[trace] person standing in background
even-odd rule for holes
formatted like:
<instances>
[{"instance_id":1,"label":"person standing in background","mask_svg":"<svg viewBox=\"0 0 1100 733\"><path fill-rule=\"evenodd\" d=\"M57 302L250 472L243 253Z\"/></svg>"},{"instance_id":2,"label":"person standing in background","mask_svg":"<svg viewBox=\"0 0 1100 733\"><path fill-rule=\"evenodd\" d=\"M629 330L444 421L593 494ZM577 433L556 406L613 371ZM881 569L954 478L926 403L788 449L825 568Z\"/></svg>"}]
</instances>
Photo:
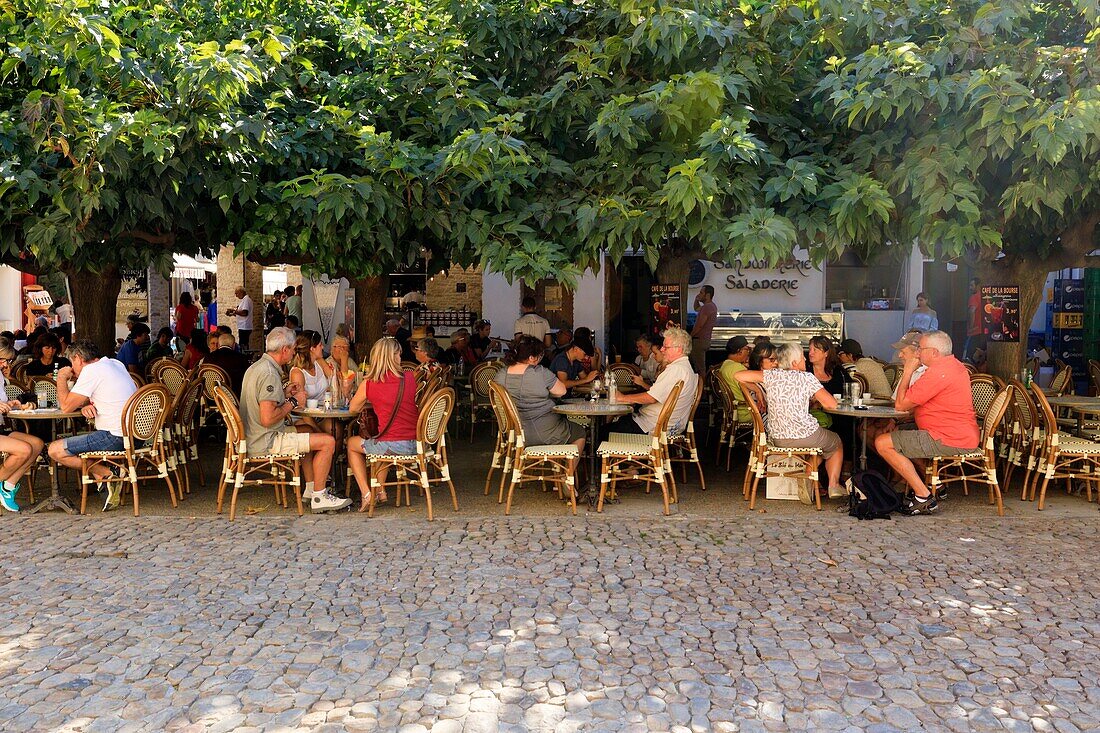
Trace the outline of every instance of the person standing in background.
<instances>
[{"instance_id":1,"label":"person standing in background","mask_svg":"<svg viewBox=\"0 0 1100 733\"><path fill-rule=\"evenodd\" d=\"M917 306L911 312L907 326L907 330L918 330L924 332L938 330L939 326L938 321L938 317L936 311L929 306L927 296L922 292L917 294L916 298Z\"/></svg>"},{"instance_id":2,"label":"person standing in background","mask_svg":"<svg viewBox=\"0 0 1100 733\"><path fill-rule=\"evenodd\" d=\"M238 331L238 342L243 350L248 350L251 337L253 320L253 312L254 308L252 299L248 296L244 287L238 286L235 290L235 294L239 301L237 306L227 310L227 315L235 317Z\"/></svg>"},{"instance_id":3,"label":"person standing in background","mask_svg":"<svg viewBox=\"0 0 1100 733\"><path fill-rule=\"evenodd\" d=\"M713 303L714 293L713 287L709 285L703 285L694 299L693 307L697 314L694 326L691 332L692 343L691 348L690 360L698 373L705 374L706 368L706 353L710 345L713 329L716 323L718 311L717 306Z\"/></svg>"},{"instance_id":4,"label":"person standing in background","mask_svg":"<svg viewBox=\"0 0 1100 733\"><path fill-rule=\"evenodd\" d=\"M58 319L58 323L57 328L58 336L71 343L72 337L73 308L68 302L68 297L63 297L59 299L55 309Z\"/></svg>"},{"instance_id":5,"label":"person standing in background","mask_svg":"<svg viewBox=\"0 0 1100 733\"><path fill-rule=\"evenodd\" d=\"M982 330L982 303L979 280L975 277L969 281L970 294L968 299L967 312L967 337L964 343L963 359L969 359L972 355L972 349L980 345Z\"/></svg>"},{"instance_id":6,"label":"person standing in background","mask_svg":"<svg viewBox=\"0 0 1100 733\"><path fill-rule=\"evenodd\" d=\"M302 300L300 291L300 287L289 286L285 289L286 299L286 316L294 316L297 320L298 326L295 330L299 333L301 332L302 316Z\"/></svg>"},{"instance_id":7,"label":"person standing in background","mask_svg":"<svg viewBox=\"0 0 1100 733\"><path fill-rule=\"evenodd\" d=\"M521 301L522 316L515 321L513 333L531 336L542 341L546 346L550 346L549 336L550 324L545 318L536 313L536 302L533 297L527 296Z\"/></svg>"},{"instance_id":8,"label":"person standing in background","mask_svg":"<svg viewBox=\"0 0 1100 733\"><path fill-rule=\"evenodd\" d=\"M199 314L199 310L193 303L192 295L185 290L180 296L178 305L175 310L175 318L176 322L175 327L176 335L186 343L190 340L198 322Z\"/></svg>"}]
</instances>

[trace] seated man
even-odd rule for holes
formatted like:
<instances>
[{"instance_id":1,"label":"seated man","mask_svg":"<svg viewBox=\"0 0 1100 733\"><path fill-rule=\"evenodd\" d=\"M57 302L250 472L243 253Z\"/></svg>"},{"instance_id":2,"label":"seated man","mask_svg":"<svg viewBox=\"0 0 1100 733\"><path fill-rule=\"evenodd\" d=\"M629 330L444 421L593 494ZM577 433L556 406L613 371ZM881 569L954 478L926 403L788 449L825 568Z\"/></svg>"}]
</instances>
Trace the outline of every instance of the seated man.
<instances>
[{"instance_id":1,"label":"seated man","mask_svg":"<svg viewBox=\"0 0 1100 733\"><path fill-rule=\"evenodd\" d=\"M145 358L145 351L149 345L150 339L150 327L145 323L138 322L134 324L131 333L131 337L124 342L117 355L117 360L121 362L127 367L139 370L144 366Z\"/></svg>"},{"instance_id":2,"label":"seated man","mask_svg":"<svg viewBox=\"0 0 1100 733\"><path fill-rule=\"evenodd\" d=\"M172 358L174 355L171 343L174 334L171 328L167 327L162 327L158 333L157 340L151 343L145 353L145 360L147 363L162 358Z\"/></svg>"},{"instance_id":3,"label":"seated man","mask_svg":"<svg viewBox=\"0 0 1100 733\"><path fill-rule=\"evenodd\" d=\"M696 392L698 376L693 369L689 357L692 341L688 332L678 328L670 328L664 331L662 350L664 368L648 391L632 394L619 394L618 402L641 405L634 415L622 418L609 425L608 432L651 434L656 427L657 419L664 403L676 382L683 381L683 387L672 413L668 428L670 435L679 434L686 429Z\"/></svg>"},{"instance_id":4,"label":"seated man","mask_svg":"<svg viewBox=\"0 0 1100 733\"><path fill-rule=\"evenodd\" d=\"M134 382L124 365L116 360L103 357L93 341L79 340L68 349L67 355L73 366L59 368L57 380L58 403L62 412L80 411L85 417L95 421L95 431L53 441L48 448L48 454L55 462L79 472L82 467L81 454L99 451L118 451L123 449L122 413L126 402L136 390ZM102 511L116 509L120 502L121 483L113 482L107 485L108 494ZM94 478L100 481L110 475L107 468L97 467L92 469ZM75 386L70 390L69 383L74 374L77 380ZM136 326L144 326L147 338L148 327L140 323Z\"/></svg>"},{"instance_id":5,"label":"seated man","mask_svg":"<svg viewBox=\"0 0 1100 733\"><path fill-rule=\"evenodd\" d=\"M863 355L861 343L853 339L845 339L841 343L837 353L840 361L844 368L856 372L865 378L869 389L873 397L887 400L892 394L892 389L883 369L877 361Z\"/></svg>"},{"instance_id":6,"label":"seated man","mask_svg":"<svg viewBox=\"0 0 1100 733\"><path fill-rule=\"evenodd\" d=\"M583 372L581 362L585 356L591 356L582 345L571 342L551 360L550 369L567 388L572 388L579 385L588 384L594 380L597 375L597 371Z\"/></svg>"},{"instance_id":7,"label":"seated man","mask_svg":"<svg viewBox=\"0 0 1100 733\"><path fill-rule=\"evenodd\" d=\"M249 452L258 455L269 453L300 453L303 457L302 466L306 481L303 498L309 500L312 511L319 512L337 510L350 506L351 500L337 498L326 489L314 490L315 480L325 482L331 466L335 450L335 439L329 434L310 432L304 425L301 432L285 423L292 411L299 406L298 396L304 397L298 384L292 382L283 389L283 369L293 356L296 338L294 331L284 327L276 327L266 336L266 353L245 371L241 392L240 410Z\"/></svg>"},{"instance_id":8,"label":"seated man","mask_svg":"<svg viewBox=\"0 0 1100 733\"><path fill-rule=\"evenodd\" d=\"M440 359L440 362L458 367L460 361L467 370L477 365L478 357L470 345L469 331L463 327L453 332L450 338L451 344Z\"/></svg>"},{"instance_id":9,"label":"seated man","mask_svg":"<svg viewBox=\"0 0 1100 733\"><path fill-rule=\"evenodd\" d=\"M749 356L753 348L744 336L734 336L728 340L726 345L727 357L719 369L720 376L730 388L737 402L736 411L738 424L752 426L751 412L745 403L745 399L740 384L735 377L738 372L746 370Z\"/></svg>"},{"instance_id":10,"label":"seated man","mask_svg":"<svg viewBox=\"0 0 1100 733\"><path fill-rule=\"evenodd\" d=\"M874 441L875 450L908 484L914 494L903 510L910 514L932 514L938 507L937 501L923 482L920 472L911 459L925 459L940 455L955 455L975 450L981 438L972 402L969 374L964 365L953 356L951 338L943 331L931 331L920 337L919 355L906 359L898 387L895 408L904 411L913 411L916 429L898 430L877 435ZM911 384L911 376L921 364L927 369L920 379Z\"/></svg>"},{"instance_id":11,"label":"seated man","mask_svg":"<svg viewBox=\"0 0 1100 733\"><path fill-rule=\"evenodd\" d=\"M236 340L232 334L218 333L217 338L217 348L204 359L203 363L215 365L225 370L230 378L231 388L236 396L240 397L244 375L250 365L248 359L236 349Z\"/></svg>"}]
</instances>

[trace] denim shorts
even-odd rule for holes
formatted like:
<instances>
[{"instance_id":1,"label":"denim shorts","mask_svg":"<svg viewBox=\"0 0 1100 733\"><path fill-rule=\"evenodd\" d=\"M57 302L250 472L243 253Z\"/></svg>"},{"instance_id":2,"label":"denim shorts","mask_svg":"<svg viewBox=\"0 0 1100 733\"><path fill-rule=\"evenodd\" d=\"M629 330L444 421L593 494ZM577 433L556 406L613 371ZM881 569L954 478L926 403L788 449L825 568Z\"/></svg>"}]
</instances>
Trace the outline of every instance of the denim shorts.
<instances>
[{"instance_id":1,"label":"denim shorts","mask_svg":"<svg viewBox=\"0 0 1100 733\"><path fill-rule=\"evenodd\" d=\"M372 439L362 439L363 452L368 455L414 455L417 453L415 440L380 441Z\"/></svg>"},{"instance_id":2,"label":"denim shorts","mask_svg":"<svg viewBox=\"0 0 1100 733\"><path fill-rule=\"evenodd\" d=\"M124 446L123 438L105 430L75 435L64 439L64 445L66 452L70 455L77 456L84 453L106 451L122 451Z\"/></svg>"}]
</instances>

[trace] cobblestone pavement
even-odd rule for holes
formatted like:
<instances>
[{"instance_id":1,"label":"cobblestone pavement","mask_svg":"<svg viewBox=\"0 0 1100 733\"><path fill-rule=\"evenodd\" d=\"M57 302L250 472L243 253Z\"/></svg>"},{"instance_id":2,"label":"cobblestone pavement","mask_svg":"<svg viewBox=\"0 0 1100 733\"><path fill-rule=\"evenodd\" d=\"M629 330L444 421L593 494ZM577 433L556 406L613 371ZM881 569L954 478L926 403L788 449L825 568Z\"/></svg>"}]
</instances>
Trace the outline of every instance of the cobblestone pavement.
<instances>
[{"instance_id":1,"label":"cobblestone pavement","mask_svg":"<svg viewBox=\"0 0 1100 733\"><path fill-rule=\"evenodd\" d=\"M0 522L6 556L0 616L0 730L179 730L486 731L673 730L1087 730L1100 728L1098 588L1095 579L1096 518L971 521L947 517L861 523L831 512L800 517L746 516L733 520L586 517L446 519L434 522L348 517L197 519L108 515L93 520L52 516Z\"/></svg>"}]
</instances>

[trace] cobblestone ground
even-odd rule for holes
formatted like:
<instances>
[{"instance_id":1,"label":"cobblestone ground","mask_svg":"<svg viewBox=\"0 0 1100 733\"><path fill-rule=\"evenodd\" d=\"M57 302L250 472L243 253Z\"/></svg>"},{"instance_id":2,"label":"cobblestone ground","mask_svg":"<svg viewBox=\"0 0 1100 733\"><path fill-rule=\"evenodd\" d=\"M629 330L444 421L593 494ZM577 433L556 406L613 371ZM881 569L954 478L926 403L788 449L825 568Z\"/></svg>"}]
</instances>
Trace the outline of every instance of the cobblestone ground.
<instances>
[{"instance_id":1,"label":"cobblestone ground","mask_svg":"<svg viewBox=\"0 0 1100 733\"><path fill-rule=\"evenodd\" d=\"M586 517L446 519L432 523L346 517L262 518L103 517L93 520L55 516L4 521L6 561L0 615L0 730L184 730L576 731L581 730L1096 730L1100 723L1095 517L1017 520L940 518L861 523L831 512L800 517L746 516L733 520Z\"/></svg>"}]
</instances>

